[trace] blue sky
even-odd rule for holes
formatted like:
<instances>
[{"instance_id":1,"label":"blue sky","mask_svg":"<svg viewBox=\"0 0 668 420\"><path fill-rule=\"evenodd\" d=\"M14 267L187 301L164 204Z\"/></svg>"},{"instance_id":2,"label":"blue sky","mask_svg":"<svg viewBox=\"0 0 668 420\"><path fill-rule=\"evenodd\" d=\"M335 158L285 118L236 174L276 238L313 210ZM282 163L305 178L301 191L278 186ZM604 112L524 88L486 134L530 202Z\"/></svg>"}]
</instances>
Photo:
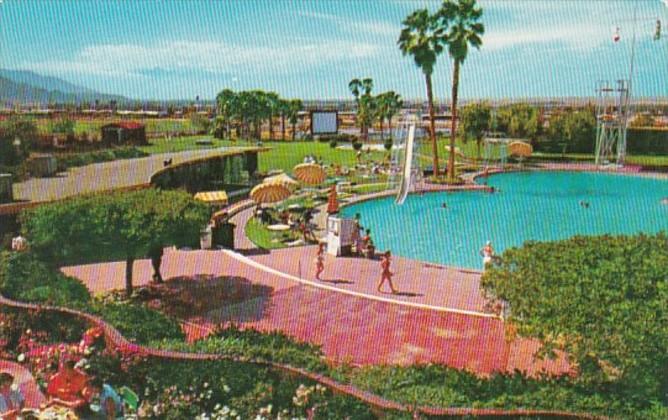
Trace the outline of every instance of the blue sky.
<instances>
[{"instance_id":1,"label":"blue sky","mask_svg":"<svg viewBox=\"0 0 668 420\"><path fill-rule=\"evenodd\" d=\"M273 90L286 97L298 97L310 99L350 98L346 83L354 77L373 77L376 92L392 89L411 99L424 97L424 78L411 59L402 56L396 45L403 17L418 7L437 8L440 2L376 0L244 0L230 1L164 0L0 0L0 68L25 69L61 78L108 93L117 93L136 98L170 99L195 97L212 98L221 88ZM463 68L460 95L465 98L593 96L596 80L628 77L634 2L621 0L559 1L495 0L482 2L486 32L482 49L471 53ZM658 42L652 40L656 17L664 21L664 34L668 33L668 8L659 0L645 0L638 3L639 20L634 91L638 96L668 96L668 37ZM453 67L447 55L441 57L435 70L434 86L437 99L448 98ZM611 42L614 26L620 26L622 38L618 43Z\"/></svg>"}]
</instances>

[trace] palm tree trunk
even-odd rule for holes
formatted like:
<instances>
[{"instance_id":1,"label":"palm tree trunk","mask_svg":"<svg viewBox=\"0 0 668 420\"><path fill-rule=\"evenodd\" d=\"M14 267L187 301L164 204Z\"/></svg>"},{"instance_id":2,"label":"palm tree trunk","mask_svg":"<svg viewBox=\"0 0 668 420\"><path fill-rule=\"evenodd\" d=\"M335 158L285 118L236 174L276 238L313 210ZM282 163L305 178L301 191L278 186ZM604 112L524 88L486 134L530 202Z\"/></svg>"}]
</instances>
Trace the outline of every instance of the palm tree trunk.
<instances>
[{"instance_id":1,"label":"palm tree trunk","mask_svg":"<svg viewBox=\"0 0 668 420\"><path fill-rule=\"evenodd\" d=\"M294 123L292 123L292 131L291 136L293 141L295 140L296 134L296 122Z\"/></svg>"},{"instance_id":2,"label":"palm tree trunk","mask_svg":"<svg viewBox=\"0 0 668 420\"><path fill-rule=\"evenodd\" d=\"M383 123L383 118L381 118L380 121L380 135L381 141L384 141Z\"/></svg>"},{"instance_id":3,"label":"palm tree trunk","mask_svg":"<svg viewBox=\"0 0 668 420\"><path fill-rule=\"evenodd\" d=\"M286 132L285 127L285 115L283 114L281 114L281 137L282 141L285 141L285 136Z\"/></svg>"},{"instance_id":4,"label":"palm tree trunk","mask_svg":"<svg viewBox=\"0 0 668 420\"><path fill-rule=\"evenodd\" d=\"M392 127L391 123L392 119L392 116L391 115L388 119L388 130L391 140L393 136L392 133Z\"/></svg>"},{"instance_id":5,"label":"palm tree trunk","mask_svg":"<svg viewBox=\"0 0 668 420\"><path fill-rule=\"evenodd\" d=\"M269 116L269 139L272 140L273 140L274 136L273 135L273 116Z\"/></svg>"},{"instance_id":6,"label":"palm tree trunk","mask_svg":"<svg viewBox=\"0 0 668 420\"><path fill-rule=\"evenodd\" d=\"M428 105L428 109L430 120L430 137L432 142L433 162L433 172L434 176L438 176L439 172L438 157L438 150L435 127L435 119L433 101L433 96L431 74L425 74L426 81Z\"/></svg>"},{"instance_id":7,"label":"palm tree trunk","mask_svg":"<svg viewBox=\"0 0 668 420\"><path fill-rule=\"evenodd\" d=\"M127 256L126 261L126 293L127 297L131 297L133 290L133 271L134 257Z\"/></svg>"},{"instance_id":8,"label":"palm tree trunk","mask_svg":"<svg viewBox=\"0 0 668 420\"><path fill-rule=\"evenodd\" d=\"M453 72L452 95L452 115L450 141L450 147L448 165L448 178L451 182L455 180L455 149L456 131L457 111L458 89L459 78L460 62L455 59Z\"/></svg>"}]
</instances>

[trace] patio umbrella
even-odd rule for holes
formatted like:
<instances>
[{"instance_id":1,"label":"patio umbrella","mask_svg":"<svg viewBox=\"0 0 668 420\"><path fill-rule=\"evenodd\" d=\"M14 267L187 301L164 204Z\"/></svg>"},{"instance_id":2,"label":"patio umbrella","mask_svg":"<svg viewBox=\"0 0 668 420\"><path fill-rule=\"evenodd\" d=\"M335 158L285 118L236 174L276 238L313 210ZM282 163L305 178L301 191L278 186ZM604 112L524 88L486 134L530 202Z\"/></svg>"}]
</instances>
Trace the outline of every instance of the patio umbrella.
<instances>
[{"instance_id":1,"label":"patio umbrella","mask_svg":"<svg viewBox=\"0 0 668 420\"><path fill-rule=\"evenodd\" d=\"M282 184L292 191L294 191L298 186L298 182L293 179L284 173L273 176L264 179L263 183L268 184Z\"/></svg>"},{"instance_id":2,"label":"patio umbrella","mask_svg":"<svg viewBox=\"0 0 668 420\"><path fill-rule=\"evenodd\" d=\"M291 193L290 189L284 184L276 182L271 183L262 183L256 186L250 191L250 198L259 204L268 203L274 203L282 201L289 197Z\"/></svg>"},{"instance_id":3,"label":"patio umbrella","mask_svg":"<svg viewBox=\"0 0 668 420\"><path fill-rule=\"evenodd\" d=\"M305 163L297 165L293 168L293 173L297 179L306 184L313 185L317 185L323 183L326 178L326 173L324 169L320 165L312 163Z\"/></svg>"},{"instance_id":4,"label":"patio umbrella","mask_svg":"<svg viewBox=\"0 0 668 420\"><path fill-rule=\"evenodd\" d=\"M199 192L193 197L197 200L202 201L208 204L215 205L223 206L228 204L228 197L225 191L209 191L205 192Z\"/></svg>"},{"instance_id":5,"label":"patio umbrella","mask_svg":"<svg viewBox=\"0 0 668 420\"><path fill-rule=\"evenodd\" d=\"M508 144L508 151L510 155L526 158L530 157L532 153L533 149L531 144L521 141L514 141Z\"/></svg>"}]
</instances>

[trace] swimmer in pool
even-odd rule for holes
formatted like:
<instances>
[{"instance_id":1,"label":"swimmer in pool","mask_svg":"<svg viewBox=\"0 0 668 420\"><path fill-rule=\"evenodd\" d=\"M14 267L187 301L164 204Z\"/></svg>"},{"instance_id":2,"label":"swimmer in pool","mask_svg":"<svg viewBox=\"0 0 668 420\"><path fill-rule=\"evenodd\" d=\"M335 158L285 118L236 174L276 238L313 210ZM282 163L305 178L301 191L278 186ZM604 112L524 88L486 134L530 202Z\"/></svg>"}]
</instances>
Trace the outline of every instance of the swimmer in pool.
<instances>
[{"instance_id":1,"label":"swimmer in pool","mask_svg":"<svg viewBox=\"0 0 668 420\"><path fill-rule=\"evenodd\" d=\"M582 200L579 203L581 207L585 208L589 208L590 207L590 203L586 201Z\"/></svg>"},{"instance_id":2,"label":"swimmer in pool","mask_svg":"<svg viewBox=\"0 0 668 420\"><path fill-rule=\"evenodd\" d=\"M441 208L446 209L447 209L447 203L443 202L441 206Z\"/></svg>"}]
</instances>

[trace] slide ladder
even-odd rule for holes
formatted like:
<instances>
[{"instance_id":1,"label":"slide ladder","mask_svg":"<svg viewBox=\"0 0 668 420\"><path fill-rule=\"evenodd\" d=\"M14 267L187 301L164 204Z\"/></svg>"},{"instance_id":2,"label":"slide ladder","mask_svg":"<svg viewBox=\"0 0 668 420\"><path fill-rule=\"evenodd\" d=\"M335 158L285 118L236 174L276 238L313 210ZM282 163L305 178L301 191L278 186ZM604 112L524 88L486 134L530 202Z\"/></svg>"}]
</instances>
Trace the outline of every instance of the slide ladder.
<instances>
[{"instance_id":1,"label":"slide ladder","mask_svg":"<svg viewBox=\"0 0 668 420\"><path fill-rule=\"evenodd\" d=\"M405 147L404 160L400 180L399 190L396 198L395 203L399 205L403 204L409 192L411 185L413 170L413 149L415 133L415 125L411 124L408 130L408 138Z\"/></svg>"}]
</instances>

